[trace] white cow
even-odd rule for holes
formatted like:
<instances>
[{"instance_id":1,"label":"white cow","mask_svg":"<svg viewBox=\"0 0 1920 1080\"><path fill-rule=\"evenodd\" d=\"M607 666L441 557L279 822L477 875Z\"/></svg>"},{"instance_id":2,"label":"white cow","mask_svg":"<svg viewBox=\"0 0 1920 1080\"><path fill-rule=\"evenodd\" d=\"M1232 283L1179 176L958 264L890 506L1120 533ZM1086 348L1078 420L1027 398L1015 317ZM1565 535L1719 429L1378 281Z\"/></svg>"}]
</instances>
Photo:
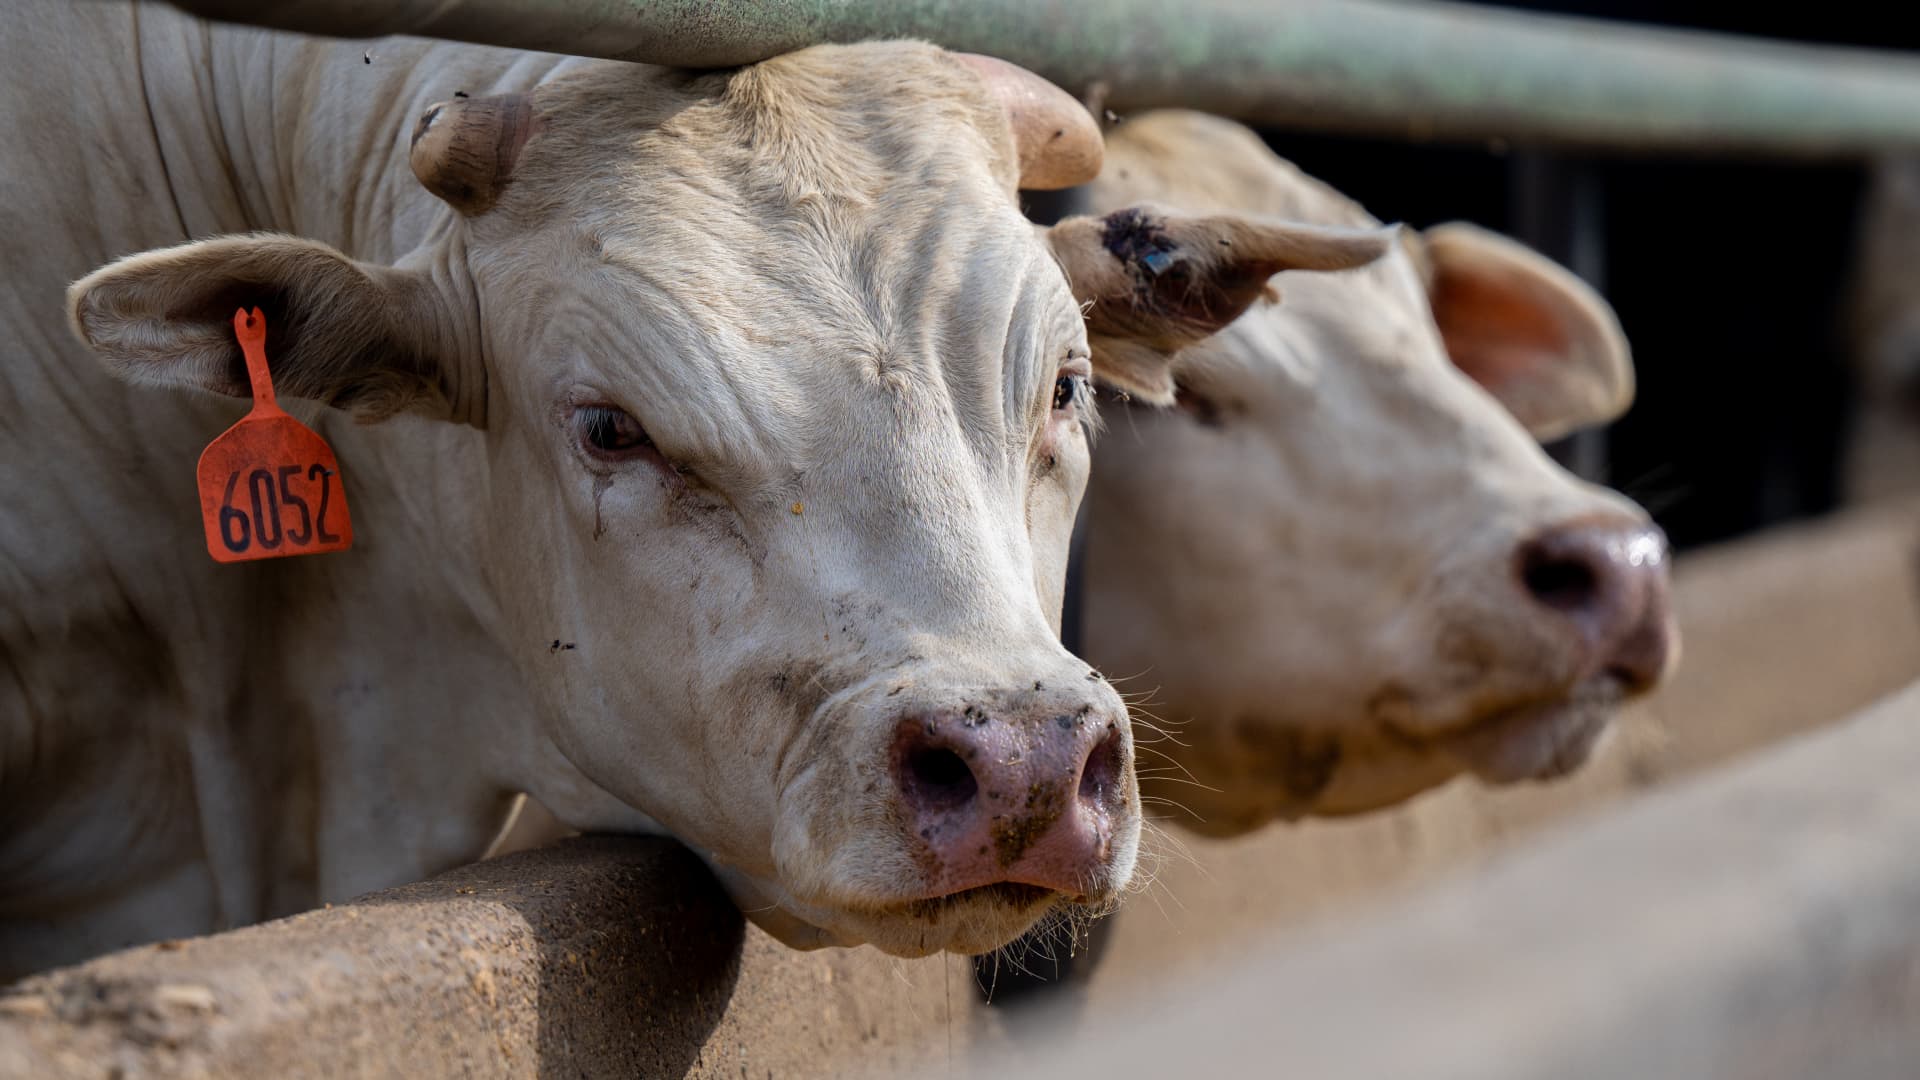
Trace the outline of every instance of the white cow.
<instances>
[{"instance_id":1,"label":"white cow","mask_svg":"<svg viewBox=\"0 0 1920 1080\"><path fill-rule=\"evenodd\" d=\"M1086 323L1056 259L1133 296L1133 269L1073 228L1038 234L1017 213L1015 187L1073 183L1098 168L1098 130L1068 98L1016 68L910 43L815 49L734 71L704 74L404 41L354 46L208 26L152 6L43 0L13 7L0 49L5 353L0 403L0 975L61 962L117 945L247 922L431 873L481 853L514 792L528 790L579 829L669 829L711 861L751 916L795 946L870 942L896 954L993 948L1059 903L1109 904L1132 875L1139 821L1128 719L1117 693L1055 640L1067 537L1089 466ZM229 567L206 558L191 480L198 449L239 415L247 384L229 320L242 304L264 308L277 387L336 447L358 537L351 553ZM1376 259L1389 242L1376 232L1243 222L1232 233L1248 259L1335 270ZM1151 338L1190 313L1143 303L1139 331ZM1155 378L1137 357L1104 374L1124 385ZM1232 256L1207 262L1224 279L1242 272Z\"/></svg>"},{"instance_id":2,"label":"white cow","mask_svg":"<svg viewBox=\"0 0 1920 1080\"><path fill-rule=\"evenodd\" d=\"M1566 474L1534 442L1617 417L1631 401L1633 381L1626 343L1606 303L1566 271L1507 239L1456 224L1402 236L1392 255L1355 274L1277 277L1278 302L1258 305L1218 336L1186 350L1166 376L1182 408L1110 414L1089 490L1084 655L1104 673L1130 678L1174 736L1157 746L1174 760L1142 771L1145 790L1188 809L1171 819L1214 835L1240 832L1277 818L1360 812L1399 801L1467 771L1495 783L1560 776L1584 761L1618 703L1659 683L1677 658L1663 537L1637 505ZM1106 165L1090 196L1110 244L1178 276L1182 261L1158 255L1162 237L1132 206L1144 200L1187 210L1360 228L1377 224L1356 204L1277 158L1246 128L1199 114L1168 112L1135 117L1109 135ZM1106 371L1142 354L1127 322L1099 306L1089 326L1096 364Z\"/></svg>"}]
</instances>

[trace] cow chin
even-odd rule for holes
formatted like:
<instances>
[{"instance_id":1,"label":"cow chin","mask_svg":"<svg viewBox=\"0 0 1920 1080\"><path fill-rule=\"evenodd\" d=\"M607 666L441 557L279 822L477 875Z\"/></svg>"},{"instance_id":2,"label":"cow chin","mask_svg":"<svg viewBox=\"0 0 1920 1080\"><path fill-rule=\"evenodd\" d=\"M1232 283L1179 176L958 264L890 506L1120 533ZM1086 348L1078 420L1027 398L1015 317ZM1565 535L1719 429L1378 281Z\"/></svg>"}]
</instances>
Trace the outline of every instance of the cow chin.
<instances>
[{"instance_id":1,"label":"cow chin","mask_svg":"<svg viewBox=\"0 0 1920 1080\"><path fill-rule=\"evenodd\" d=\"M1461 766L1431 746L1414 744L1370 725L1308 720L1262 712L1211 728L1219 737L1206 739L1209 729L1194 725L1188 746L1180 753L1180 772L1141 781L1146 794L1176 808L1175 821L1192 832L1221 839L1242 835L1274 821L1295 821L1311 817L1345 817L1390 807L1458 776Z\"/></svg>"},{"instance_id":2,"label":"cow chin","mask_svg":"<svg viewBox=\"0 0 1920 1080\"><path fill-rule=\"evenodd\" d=\"M938 897L908 900L882 905L840 906L804 903L788 899L769 901L783 892L760 881L722 870L720 877L749 920L786 946L798 949L871 945L895 957L918 958L946 951L970 955L987 953L1013 941L1054 910L1073 908L1095 913L1111 905L1068 899L1055 891L1036 886L1002 882Z\"/></svg>"},{"instance_id":3,"label":"cow chin","mask_svg":"<svg viewBox=\"0 0 1920 1080\"><path fill-rule=\"evenodd\" d=\"M1586 680L1565 697L1503 710L1440 742L1441 747L1484 783L1500 785L1558 779L1573 772L1589 760L1626 695L1618 680L1603 676Z\"/></svg>"},{"instance_id":4,"label":"cow chin","mask_svg":"<svg viewBox=\"0 0 1920 1080\"><path fill-rule=\"evenodd\" d=\"M776 886L734 891L743 911L764 929L792 947L872 945L893 956L920 957L942 952L980 955L1014 941L1052 911L1070 909L1092 914L1111 910L1129 882L1137 855L1137 837L1131 833L1118 839L1106 864L1083 881L1082 890L1071 894L1031 881L1002 879L953 889L929 888L926 876L884 857L871 861L865 873L848 873L846 864L826 869L828 873L781 872Z\"/></svg>"},{"instance_id":5,"label":"cow chin","mask_svg":"<svg viewBox=\"0 0 1920 1080\"><path fill-rule=\"evenodd\" d=\"M1388 808L1468 774L1491 786L1554 780L1572 773L1589 760L1628 694L1616 679L1600 675L1554 695L1472 709L1434 734L1416 734L1397 722L1356 726L1255 714L1221 727L1226 737L1216 744L1196 732L1181 761L1185 771L1174 783L1143 781L1147 793L1181 807L1180 825L1203 835L1224 838L1244 834L1276 820L1352 816Z\"/></svg>"}]
</instances>

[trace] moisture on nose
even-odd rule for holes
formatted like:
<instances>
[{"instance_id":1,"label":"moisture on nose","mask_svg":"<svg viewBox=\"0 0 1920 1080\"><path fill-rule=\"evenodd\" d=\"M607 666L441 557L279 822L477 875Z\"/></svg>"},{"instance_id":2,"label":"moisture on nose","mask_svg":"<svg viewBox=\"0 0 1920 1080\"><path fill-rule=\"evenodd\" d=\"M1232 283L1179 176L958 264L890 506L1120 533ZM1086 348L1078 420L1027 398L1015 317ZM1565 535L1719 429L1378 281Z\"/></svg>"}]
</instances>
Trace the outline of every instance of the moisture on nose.
<instances>
[{"instance_id":1,"label":"moisture on nose","mask_svg":"<svg viewBox=\"0 0 1920 1080\"><path fill-rule=\"evenodd\" d=\"M1652 688L1666 673L1674 650L1667 543L1659 528L1643 521L1607 521L1579 520L1549 528L1521 545L1516 556L1517 573L1526 592L1538 606L1571 623L1579 631L1591 673L1616 676L1628 690L1636 692Z\"/></svg>"}]
</instances>

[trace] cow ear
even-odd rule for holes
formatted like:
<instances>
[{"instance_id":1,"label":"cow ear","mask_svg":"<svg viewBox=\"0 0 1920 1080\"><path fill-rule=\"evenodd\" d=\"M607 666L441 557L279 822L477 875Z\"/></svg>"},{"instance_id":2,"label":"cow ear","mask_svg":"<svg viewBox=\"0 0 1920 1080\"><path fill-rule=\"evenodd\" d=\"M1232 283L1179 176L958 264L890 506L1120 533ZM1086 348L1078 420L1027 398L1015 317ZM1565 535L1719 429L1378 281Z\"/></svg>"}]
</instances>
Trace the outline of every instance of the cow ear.
<instances>
[{"instance_id":1,"label":"cow ear","mask_svg":"<svg viewBox=\"0 0 1920 1080\"><path fill-rule=\"evenodd\" d=\"M251 395L244 359L231 326L235 309L260 307L267 319L267 351L277 394L316 400L351 412L364 423L407 411L483 424L484 387L460 386L453 376L461 365L442 363L431 334L447 322L438 312L439 298L423 274L354 261L326 244L275 234L249 234L191 243L127 257L92 273L68 288L69 311L74 329L114 375L131 382L192 387L241 398Z\"/></svg>"},{"instance_id":2,"label":"cow ear","mask_svg":"<svg viewBox=\"0 0 1920 1080\"><path fill-rule=\"evenodd\" d=\"M1151 206L1135 206L1100 217L1071 217L1048 230L1048 241L1077 298L1085 306L1096 379L1158 405L1173 401L1172 358L1177 352L1227 326L1257 300L1278 298L1268 279L1285 270L1335 271L1363 266L1382 256L1392 245L1393 230L1322 227L1238 214L1190 215Z\"/></svg>"},{"instance_id":3,"label":"cow ear","mask_svg":"<svg viewBox=\"0 0 1920 1080\"><path fill-rule=\"evenodd\" d=\"M1470 225L1453 223L1425 230L1418 244L1426 266L1431 306L1444 342L1455 365L1499 399L1537 439L1548 442L1582 428L1612 421L1628 410L1634 395L1634 373L1626 338L1609 304L1574 274L1513 240Z\"/></svg>"}]
</instances>

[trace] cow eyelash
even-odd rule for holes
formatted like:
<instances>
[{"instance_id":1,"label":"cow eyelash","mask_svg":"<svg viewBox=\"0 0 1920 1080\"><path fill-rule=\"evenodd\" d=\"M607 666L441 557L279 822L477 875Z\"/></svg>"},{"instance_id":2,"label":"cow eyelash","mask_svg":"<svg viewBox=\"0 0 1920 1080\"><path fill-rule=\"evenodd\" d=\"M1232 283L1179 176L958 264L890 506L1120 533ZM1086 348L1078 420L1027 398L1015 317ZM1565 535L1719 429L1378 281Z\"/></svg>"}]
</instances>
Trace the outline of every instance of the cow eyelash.
<instances>
[{"instance_id":1,"label":"cow eyelash","mask_svg":"<svg viewBox=\"0 0 1920 1080\"><path fill-rule=\"evenodd\" d=\"M1072 407L1078 402L1083 400L1087 390L1085 377L1076 375L1061 375L1056 380L1053 393L1052 409L1056 411Z\"/></svg>"},{"instance_id":2,"label":"cow eyelash","mask_svg":"<svg viewBox=\"0 0 1920 1080\"><path fill-rule=\"evenodd\" d=\"M588 453L602 459L619 460L658 452L653 441L638 420L625 410L611 405L590 405L577 408L573 416L577 439Z\"/></svg>"},{"instance_id":3,"label":"cow eyelash","mask_svg":"<svg viewBox=\"0 0 1920 1080\"><path fill-rule=\"evenodd\" d=\"M1091 371L1088 359L1083 355L1071 353L1064 358L1053 387L1051 408L1056 412L1071 407L1085 415L1092 400Z\"/></svg>"}]
</instances>

